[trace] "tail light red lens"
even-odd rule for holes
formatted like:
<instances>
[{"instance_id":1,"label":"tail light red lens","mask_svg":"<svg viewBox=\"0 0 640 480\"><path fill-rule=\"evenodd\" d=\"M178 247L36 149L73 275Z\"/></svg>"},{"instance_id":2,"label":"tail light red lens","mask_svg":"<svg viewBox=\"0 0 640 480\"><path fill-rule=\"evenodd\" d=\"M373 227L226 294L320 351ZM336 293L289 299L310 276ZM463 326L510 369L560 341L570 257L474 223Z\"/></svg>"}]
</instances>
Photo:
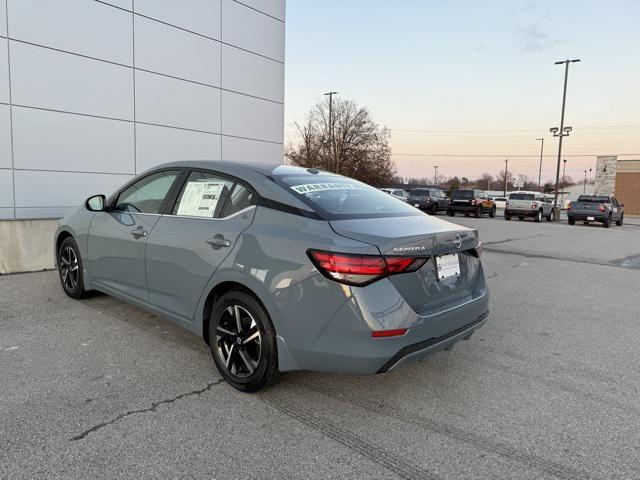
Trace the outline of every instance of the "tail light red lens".
<instances>
[{"instance_id":1,"label":"tail light red lens","mask_svg":"<svg viewBox=\"0 0 640 480\"><path fill-rule=\"evenodd\" d=\"M531 207L533 209L537 208L537 204L536 202L532 202Z\"/></svg>"},{"instance_id":2,"label":"tail light red lens","mask_svg":"<svg viewBox=\"0 0 640 480\"><path fill-rule=\"evenodd\" d=\"M314 265L324 276L337 282L349 285L365 285L390 275L417 271L429 259L421 257L406 257L346 254L313 250L309 250L308 254Z\"/></svg>"},{"instance_id":3,"label":"tail light red lens","mask_svg":"<svg viewBox=\"0 0 640 480\"><path fill-rule=\"evenodd\" d=\"M599 205L599 211L601 212L605 212L606 209L604 205Z\"/></svg>"},{"instance_id":4,"label":"tail light red lens","mask_svg":"<svg viewBox=\"0 0 640 480\"><path fill-rule=\"evenodd\" d=\"M373 331L372 333L372 337L377 338L386 338L390 337L401 336L405 334L408 330L409 329L394 329L390 330L381 330Z\"/></svg>"}]
</instances>

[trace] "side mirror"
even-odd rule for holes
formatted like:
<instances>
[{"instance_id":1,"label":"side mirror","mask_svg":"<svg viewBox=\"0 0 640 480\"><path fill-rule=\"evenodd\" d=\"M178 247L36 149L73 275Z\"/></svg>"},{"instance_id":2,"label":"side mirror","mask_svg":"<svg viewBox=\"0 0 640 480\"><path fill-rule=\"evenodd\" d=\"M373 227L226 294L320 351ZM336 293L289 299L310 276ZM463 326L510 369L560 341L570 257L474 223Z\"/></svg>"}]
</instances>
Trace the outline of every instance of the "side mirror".
<instances>
[{"instance_id":1,"label":"side mirror","mask_svg":"<svg viewBox=\"0 0 640 480\"><path fill-rule=\"evenodd\" d=\"M88 198L85 202L85 207L90 211L96 212L105 211L106 207L106 197L102 194L98 194L100 195L95 195Z\"/></svg>"}]
</instances>

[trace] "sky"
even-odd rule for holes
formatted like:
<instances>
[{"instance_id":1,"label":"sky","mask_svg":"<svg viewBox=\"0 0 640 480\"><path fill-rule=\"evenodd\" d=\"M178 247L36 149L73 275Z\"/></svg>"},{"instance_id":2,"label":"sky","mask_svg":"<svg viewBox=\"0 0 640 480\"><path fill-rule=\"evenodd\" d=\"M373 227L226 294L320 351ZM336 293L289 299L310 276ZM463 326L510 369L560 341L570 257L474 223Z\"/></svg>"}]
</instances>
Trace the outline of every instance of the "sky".
<instances>
[{"instance_id":1,"label":"sky","mask_svg":"<svg viewBox=\"0 0 640 480\"><path fill-rule=\"evenodd\" d=\"M555 177L558 143L548 129L559 125L565 66L553 65L559 60L578 58L582 61L570 65L565 125L573 126L573 132L563 140L563 158L567 159L566 172L576 180L584 178L584 170L595 167L596 154L628 154L619 158L640 158L640 0L535 1L409 0L287 0L286 35L285 142L295 140L295 126L329 90L338 91L340 98L355 100L358 104L368 107L376 123L391 129L394 158L399 176L431 177L437 164L439 175L476 177L485 172L496 175L509 157L509 171L538 179L540 138L545 137L542 182Z\"/></svg>"}]
</instances>

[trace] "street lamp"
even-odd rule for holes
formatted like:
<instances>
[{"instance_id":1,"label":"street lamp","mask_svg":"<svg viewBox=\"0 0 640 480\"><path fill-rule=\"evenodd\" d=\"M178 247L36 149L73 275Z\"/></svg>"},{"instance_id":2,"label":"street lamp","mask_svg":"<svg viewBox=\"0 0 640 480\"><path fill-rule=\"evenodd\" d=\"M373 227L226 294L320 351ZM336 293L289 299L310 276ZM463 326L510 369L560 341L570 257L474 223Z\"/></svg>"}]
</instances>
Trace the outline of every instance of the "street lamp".
<instances>
[{"instance_id":1,"label":"street lamp","mask_svg":"<svg viewBox=\"0 0 640 480\"><path fill-rule=\"evenodd\" d=\"M434 170L434 186L438 185L437 184L437 169L440 167L436 165L437 166L433 166Z\"/></svg>"},{"instance_id":2,"label":"street lamp","mask_svg":"<svg viewBox=\"0 0 640 480\"><path fill-rule=\"evenodd\" d=\"M504 182L504 186L503 197L506 197L507 187L507 183L508 165L508 159L505 159L505 165Z\"/></svg>"},{"instance_id":3,"label":"street lamp","mask_svg":"<svg viewBox=\"0 0 640 480\"><path fill-rule=\"evenodd\" d=\"M560 169L560 164L562 152L562 141L564 136L568 136L572 129L564 126L564 120L566 101L567 86L569 66L570 63L580 62L580 59L574 59L554 62L557 65L565 64L565 71L563 92L560 128L555 127L549 130L554 134L552 135L559 137L558 149L557 166L556 171L555 194L554 203L557 204L558 196L558 189Z\"/></svg>"},{"instance_id":4,"label":"street lamp","mask_svg":"<svg viewBox=\"0 0 640 480\"><path fill-rule=\"evenodd\" d=\"M331 91L323 94L326 96L329 96L329 133L331 149L332 156L334 153L334 148L335 150L334 141L333 127L332 110L332 103L333 95L337 95L339 92ZM336 173L339 173L339 159L336 154Z\"/></svg>"},{"instance_id":5,"label":"street lamp","mask_svg":"<svg viewBox=\"0 0 640 480\"><path fill-rule=\"evenodd\" d=\"M544 138L537 138L536 141L541 141L540 161L539 168L539 172L538 187L540 191L541 189L541 176L542 164L543 156L544 142Z\"/></svg>"},{"instance_id":6,"label":"street lamp","mask_svg":"<svg viewBox=\"0 0 640 480\"><path fill-rule=\"evenodd\" d=\"M564 207L564 197L565 179L565 175L567 159L563 159L563 166L562 185L562 190L561 205L561 209L563 205Z\"/></svg>"}]
</instances>

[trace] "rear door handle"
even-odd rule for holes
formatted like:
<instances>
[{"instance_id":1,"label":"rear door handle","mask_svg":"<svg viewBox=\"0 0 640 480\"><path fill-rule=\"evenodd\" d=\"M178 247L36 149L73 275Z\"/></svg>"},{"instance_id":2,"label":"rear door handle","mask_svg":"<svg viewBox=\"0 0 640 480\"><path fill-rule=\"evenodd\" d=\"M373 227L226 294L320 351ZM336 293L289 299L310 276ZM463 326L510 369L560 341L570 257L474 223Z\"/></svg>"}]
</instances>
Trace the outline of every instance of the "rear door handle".
<instances>
[{"instance_id":1,"label":"rear door handle","mask_svg":"<svg viewBox=\"0 0 640 480\"><path fill-rule=\"evenodd\" d=\"M131 234L137 239L144 237L147 237L148 233L148 232L143 229L141 226L131 231Z\"/></svg>"},{"instance_id":2,"label":"rear door handle","mask_svg":"<svg viewBox=\"0 0 640 480\"><path fill-rule=\"evenodd\" d=\"M217 236L206 240L207 244L208 243L215 248L228 247L231 245L231 241L224 238L225 237L219 236Z\"/></svg>"}]
</instances>

